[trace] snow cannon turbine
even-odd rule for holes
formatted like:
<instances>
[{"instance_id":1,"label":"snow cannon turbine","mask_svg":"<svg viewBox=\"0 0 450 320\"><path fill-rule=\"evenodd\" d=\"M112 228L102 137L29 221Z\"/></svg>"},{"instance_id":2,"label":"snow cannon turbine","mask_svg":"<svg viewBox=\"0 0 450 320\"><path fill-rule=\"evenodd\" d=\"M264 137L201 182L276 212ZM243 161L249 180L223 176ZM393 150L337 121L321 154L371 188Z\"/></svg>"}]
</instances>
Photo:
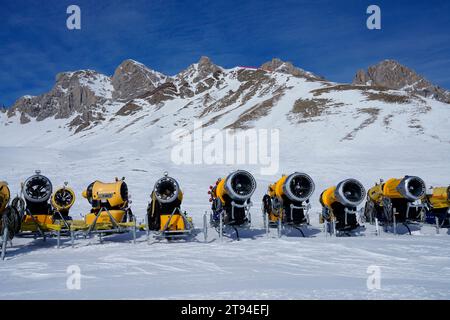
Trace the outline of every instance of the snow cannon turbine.
<instances>
[{"instance_id":1,"label":"snow cannon turbine","mask_svg":"<svg viewBox=\"0 0 450 320\"><path fill-rule=\"evenodd\" d=\"M365 216L370 221L374 221L376 217L381 223L390 224L394 222L406 223L409 221L420 221L423 217L424 204L422 202L426 195L426 187L425 183L420 177L414 176L405 176L402 178L391 178L386 181L380 180L380 183L376 183L368 192L367 201L365 211Z\"/></svg>"},{"instance_id":2,"label":"snow cannon turbine","mask_svg":"<svg viewBox=\"0 0 450 320\"><path fill-rule=\"evenodd\" d=\"M52 206L56 214L54 218L61 218L66 220L68 219L70 220L69 212L71 208L75 202L76 197L75 196L75 192L70 188L66 186L69 184L65 181L64 186L58 188L53 194L51 200Z\"/></svg>"},{"instance_id":3,"label":"snow cannon turbine","mask_svg":"<svg viewBox=\"0 0 450 320\"><path fill-rule=\"evenodd\" d=\"M365 187L356 179L346 179L337 184L337 186L330 187L321 193L320 202L322 206L322 212L320 216L320 222L322 223L326 222L335 223L336 230L338 233L351 231L359 227L357 207L363 202L366 195Z\"/></svg>"},{"instance_id":4,"label":"snow cannon turbine","mask_svg":"<svg viewBox=\"0 0 450 320\"><path fill-rule=\"evenodd\" d=\"M129 216L131 218L131 211L128 207L129 203L129 198L128 187L124 180L125 178L120 179L116 178L114 183L104 183L100 181L95 181L88 186L86 190L83 191L82 196L88 200L92 207L91 212L85 216L85 222L87 225L98 224L112 224L116 225L117 223L126 222Z\"/></svg>"},{"instance_id":5,"label":"snow cannon turbine","mask_svg":"<svg viewBox=\"0 0 450 320\"><path fill-rule=\"evenodd\" d=\"M147 213L148 228L151 230L158 231L156 237L170 239L174 239L185 238L191 234L193 230L192 219L187 217L187 213L181 211L181 204L183 200L183 193L177 180L169 176L167 172L165 172L163 177L157 180L151 194L151 201L148 206Z\"/></svg>"},{"instance_id":6,"label":"snow cannon turbine","mask_svg":"<svg viewBox=\"0 0 450 320\"><path fill-rule=\"evenodd\" d=\"M252 174L244 170L238 170L233 172L226 177L217 180L214 186L210 186L209 194L212 205L211 225L216 227L220 224L235 226L242 226L250 224L251 221L249 211L252 204L251 197L256 189L256 181Z\"/></svg>"},{"instance_id":7,"label":"snow cannon turbine","mask_svg":"<svg viewBox=\"0 0 450 320\"><path fill-rule=\"evenodd\" d=\"M35 223L42 224L54 224L52 205L49 202L52 195L52 191L53 189L51 181L38 170L37 170L34 175L25 180L25 181L22 185L22 191L24 204L26 208L26 215L24 220L25 224L31 224Z\"/></svg>"},{"instance_id":8,"label":"snow cannon turbine","mask_svg":"<svg viewBox=\"0 0 450 320\"><path fill-rule=\"evenodd\" d=\"M313 180L308 174L296 172L289 175L284 175L277 181L269 186L267 192L263 198L263 209L264 219L268 219L269 226L277 226L280 221L283 224L301 225L307 223L308 223L308 212L310 207L309 200L315 189L315 185Z\"/></svg>"}]
</instances>

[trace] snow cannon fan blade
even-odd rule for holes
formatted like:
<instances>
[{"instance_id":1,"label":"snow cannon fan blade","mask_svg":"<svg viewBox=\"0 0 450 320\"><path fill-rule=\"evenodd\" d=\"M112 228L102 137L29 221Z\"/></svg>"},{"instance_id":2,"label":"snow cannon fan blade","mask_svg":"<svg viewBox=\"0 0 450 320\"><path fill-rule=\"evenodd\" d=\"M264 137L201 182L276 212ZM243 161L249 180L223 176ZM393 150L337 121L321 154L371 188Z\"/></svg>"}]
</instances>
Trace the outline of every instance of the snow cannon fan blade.
<instances>
[{"instance_id":1,"label":"snow cannon fan blade","mask_svg":"<svg viewBox=\"0 0 450 320\"><path fill-rule=\"evenodd\" d=\"M66 187L62 187L55 191L55 192L52 198L52 204L54 208L61 212L62 211L67 211L71 208L75 201L75 193L70 189Z\"/></svg>"},{"instance_id":2,"label":"snow cannon fan blade","mask_svg":"<svg viewBox=\"0 0 450 320\"><path fill-rule=\"evenodd\" d=\"M283 192L290 200L294 201L301 202L305 201L310 198L313 193L315 189L315 185L311 177L306 174L297 172L292 174L287 177L283 186Z\"/></svg>"},{"instance_id":3,"label":"snow cannon fan blade","mask_svg":"<svg viewBox=\"0 0 450 320\"><path fill-rule=\"evenodd\" d=\"M350 207L356 207L364 201L366 194L365 188L363 186L358 180L354 179L347 179L340 182L336 187L335 196L338 201L345 206Z\"/></svg>"},{"instance_id":4,"label":"snow cannon fan blade","mask_svg":"<svg viewBox=\"0 0 450 320\"><path fill-rule=\"evenodd\" d=\"M24 182L23 187L23 191L25 200L31 203L40 203L47 202L51 196L52 192L52 185L49 179L39 173L37 173L30 177Z\"/></svg>"},{"instance_id":5,"label":"snow cannon fan blade","mask_svg":"<svg viewBox=\"0 0 450 320\"><path fill-rule=\"evenodd\" d=\"M405 198L410 201L415 201L423 198L426 192L426 186L424 181L420 178L416 176L405 176L401 181L397 187L397 191Z\"/></svg>"},{"instance_id":6,"label":"snow cannon fan blade","mask_svg":"<svg viewBox=\"0 0 450 320\"><path fill-rule=\"evenodd\" d=\"M256 189L256 181L253 176L253 175L248 172L244 170L238 170L228 175L225 181L225 190L231 199L238 201L245 201L249 199L253 194Z\"/></svg>"},{"instance_id":7,"label":"snow cannon fan blade","mask_svg":"<svg viewBox=\"0 0 450 320\"><path fill-rule=\"evenodd\" d=\"M154 190L156 198L160 203L171 203L175 201L179 196L180 188L178 183L175 179L165 175L164 177L159 179L154 186Z\"/></svg>"}]
</instances>

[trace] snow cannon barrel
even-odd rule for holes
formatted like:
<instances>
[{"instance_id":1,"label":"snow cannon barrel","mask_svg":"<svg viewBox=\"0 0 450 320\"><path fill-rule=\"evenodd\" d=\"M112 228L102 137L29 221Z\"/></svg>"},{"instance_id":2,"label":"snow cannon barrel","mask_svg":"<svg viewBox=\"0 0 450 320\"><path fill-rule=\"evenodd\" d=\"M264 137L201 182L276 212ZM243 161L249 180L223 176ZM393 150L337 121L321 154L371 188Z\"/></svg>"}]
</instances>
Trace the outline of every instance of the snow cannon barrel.
<instances>
[{"instance_id":1,"label":"snow cannon barrel","mask_svg":"<svg viewBox=\"0 0 450 320\"><path fill-rule=\"evenodd\" d=\"M383 196L393 199L399 199L403 198L409 201L414 201L422 199L426 193L426 186L424 181L420 178L416 176L406 176L400 179L392 178L386 181L382 186Z\"/></svg>"},{"instance_id":2,"label":"snow cannon barrel","mask_svg":"<svg viewBox=\"0 0 450 320\"><path fill-rule=\"evenodd\" d=\"M237 170L228 175L226 178L218 180L217 186L215 192L223 204L229 203L230 201L234 201L238 203L243 203L249 199L250 199L256 189L256 181L252 174L244 170Z\"/></svg>"},{"instance_id":3,"label":"snow cannon barrel","mask_svg":"<svg viewBox=\"0 0 450 320\"><path fill-rule=\"evenodd\" d=\"M4 211L7 207L10 199L10 191L8 186L6 182L2 181L0 181L0 216L2 215Z\"/></svg>"},{"instance_id":4,"label":"snow cannon barrel","mask_svg":"<svg viewBox=\"0 0 450 320\"><path fill-rule=\"evenodd\" d=\"M53 188L50 180L45 176L41 175L40 171L36 171L36 174L26 179L22 186L23 195L25 199L26 207L30 214L35 215L48 215L50 214L48 201L51 197Z\"/></svg>"},{"instance_id":5,"label":"snow cannon barrel","mask_svg":"<svg viewBox=\"0 0 450 320\"><path fill-rule=\"evenodd\" d=\"M51 201L53 208L59 212L63 214L68 214L69 211L75 202L76 196L75 198L75 193L72 189L67 187L67 185L64 186L59 188L53 193Z\"/></svg>"},{"instance_id":6,"label":"snow cannon barrel","mask_svg":"<svg viewBox=\"0 0 450 320\"><path fill-rule=\"evenodd\" d=\"M304 173L295 172L289 175L283 175L278 181L273 184L269 186L269 195L272 197L276 197L280 200L286 198L294 202L302 202L308 200L311 196L315 190L315 186L314 182L310 176Z\"/></svg>"},{"instance_id":7,"label":"snow cannon barrel","mask_svg":"<svg viewBox=\"0 0 450 320\"><path fill-rule=\"evenodd\" d=\"M83 191L82 196L87 199L93 208L97 208L104 207L109 209L114 208L118 208L125 207L129 201L128 187L124 180L125 178L120 179L116 178L116 181L112 183L104 183L100 181L96 181L90 184L87 189Z\"/></svg>"},{"instance_id":8,"label":"snow cannon barrel","mask_svg":"<svg viewBox=\"0 0 450 320\"><path fill-rule=\"evenodd\" d=\"M363 202L366 195L365 189L359 181L355 179L347 179L342 181L336 186L331 187L325 190L321 195L320 200L322 205L331 208L336 201L346 207L356 207Z\"/></svg>"},{"instance_id":9,"label":"snow cannon barrel","mask_svg":"<svg viewBox=\"0 0 450 320\"><path fill-rule=\"evenodd\" d=\"M154 196L157 201L164 204L169 204L174 202L177 200L182 201L183 194L178 183L174 178L170 177L165 173L164 177L160 178L154 185Z\"/></svg>"}]
</instances>

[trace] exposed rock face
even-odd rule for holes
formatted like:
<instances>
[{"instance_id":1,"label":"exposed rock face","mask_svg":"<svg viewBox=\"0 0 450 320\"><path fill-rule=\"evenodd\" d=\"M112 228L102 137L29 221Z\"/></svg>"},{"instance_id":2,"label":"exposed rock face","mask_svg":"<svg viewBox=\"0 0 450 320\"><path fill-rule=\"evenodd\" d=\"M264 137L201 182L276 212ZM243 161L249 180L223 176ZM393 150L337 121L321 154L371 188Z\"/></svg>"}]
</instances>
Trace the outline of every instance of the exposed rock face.
<instances>
[{"instance_id":1,"label":"exposed rock face","mask_svg":"<svg viewBox=\"0 0 450 320\"><path fill-rule=\"evenodd\" d=\"M58 74L56 78L56 83L52 90L42 95L34 97L25 96L19 99L8 112L8 116L12 116L18 111L22 113L21 118L24 122L27 117L35 118L38 122L54 115L56 119L68 118L75 113L83 113L95 108L111 98L111 91L112 87L109 78L94 71L87 70L87 71L68 72Z\"/></svg>"},{"instance_id":2,"label":"exposed rock face","mask_svg":"<svg viewBox=\"0 0 450 320\"><path fill-rule=\"evenodd\" d=\"M144 65L133 60L126 60L117 67L112 78L112 84L114 88L113 99L121 101L129 101L155 89L167 80L167 76L155 71L149 69Z\"/></svg>"},{"instance_id":3,"label":"exposed rock face","mask_svg":"<svg viewBox=\"0 0 450 320\"><path fill-rule=\"evenodd\" d=\"M112 78L89 70L61 73L57 75L54 87L47 93L37 96L25 96L17 100L13 107L7 110L6 117L14 117L23 124L48 118L70 119L65 125L76 133L85 130L89 130L111 116L120 117L126 122L126 116L135 121L160 110L177 116L177 106L195 107L178 122L182 126L192 114L201 119L206 119L204 127L220 121L226 122L227 114L242 107L246 109L250 103L252 107L244 112L240 113L239 119L228 125L235 128L248 128L255 119L269 115L272 108L288 91L297 86L302 91L306 79L314 89L309 91L314 97L325 96L332 91L337 94L350 90L357 91L366 96L366 101L381 101L393 104L427 104L419 95L450 103L450 93L435 86L411 70L391 60L387 60L365 71L359 70L352 84L338 84L326 82L322 78L279 59L274 59L262 65L260 69L244 68L237 68L226 70L216 65L207 56L202 58L172 78L151 70L134 60L126 60L117 68ZM332 103L323 103L327 97L309 99L303 97L295 102L293 111L289 116L296 119L302 113L302 119L311 119L305 115L316 112L321 115L322 110L337 105ZM388 89L396 89L402 92L392 93Z\"/></svg>"},{"instance_id":4,"label":"exposed rock face","mask_svg":"<svg viewBox=\"0 0 450 320\"><path fill-rule=\"evenodd\" d=\"M184 96L190 97L196 94L202 93L211 88L219 82L223 75L223 69L212 62L208 57L202 56L199 61L199 62L190 66L185 70L179 73L175 78L175 82L179 88L180 93Z\"/></svg>"},{"instance_id":5,"label":"exposed rock face","mask_svg":"<svg viewBox=\"0 0 450 320\"><path fill-rule=\"evenodd\" d=\"M301 77L306 78L313 81L324 80L324 79L310 72L308 72L300 68L295 67L291 62L286 62L281 60L277 58L275 58L270 61L265 63L261 67L262 70L273 72L280 72L292 75L296 77Z\"/></svg>"},{"instance_id":6,"label":"exposed rock face","mask_svg":"<svg viewBox=\"0 0 450 320\"><path fill-rule=\"evenodd\" d=\"M413 70L408 68L393 60L384 60L376 65L369 67L367 71L359 70L354 77L353 84L376 86L382 86L391 89L399 90L402 89L429 98L433 98L445 103L450 103L450 92L432 84L423 77L419 75Z\"/></svg>"}]
</instances>

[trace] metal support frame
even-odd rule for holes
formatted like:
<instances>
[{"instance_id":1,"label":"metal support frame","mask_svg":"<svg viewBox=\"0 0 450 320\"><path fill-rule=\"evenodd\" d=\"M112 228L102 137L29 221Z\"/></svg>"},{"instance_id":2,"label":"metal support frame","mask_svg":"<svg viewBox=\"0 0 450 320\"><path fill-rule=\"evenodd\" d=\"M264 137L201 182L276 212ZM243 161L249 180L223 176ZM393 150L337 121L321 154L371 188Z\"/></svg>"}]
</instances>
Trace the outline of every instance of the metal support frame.
<instances>
[{"instance_id":1,"label":"metal support frame","mask_svg":"<svg viewBox=\"0 0 450 320\"><path fill-rule=\"evenodd\" d=\"M251 219L250 208L254 205L251 201L247 203L241 204L243 205L238 204L233 201L231 203L232 208L231 209L231 217L233 222L234 220L234 209L237 208L244 208L245 214L247 218L247 222L245 224L238 226L234 225L224 224L223 219L224 215L223 214L224 210L222 209L220 210L219 215L219 232L218 230L220 242L221 241L223 241L223 234L226 228L228 227L232 227L236 233L238 242L240 240L238 227L239 228L240 228L244 225L248 227L249 226L251 225Z\"/></svg>"},{"instance_id":2,"label":"metal support frame","mask_svg":"<svg viewBox=\"0 0 450 320\"><path fill-rule=\"evenodd\" d=\"M207 242L208 237L208 233L207 216L207 212L206 210L203 216L203 228L204 238L204 242Z\"/></svg>"},{"instance_id":3,"label":"metal support frame","mask_svg":"<svg viewBox=\"0 0 450 320\"><path fill-rule=\"evenodd\" d=\"M89 227L87 231L81 231L85 238L89 236L97 234L99 238L100 243L103 243L103 235L109 233L124 233L130 231L130 227L121 227L112 215L110 211L106 207L101 207L99 211L97 212L93 222ZM106 212L108 215L113 226L113 228L105 230L95 230L96 225L97 227L97 222L102 212ZM136 217L131 213L131 218L134 225L131 230L133 237L133 243L136 244L136 227L137 229L136 221ZM70 231L71 241L72 247L74 247L74 241L76 237L79 232L72 230Z\"/></svg>"},{"instance_id":4,"label":"metal support frame","mask_svg":"<svg viewBox=\"0 0 450 320\"><path fill-rule=\"evenodd\" d=\"M59 249L61 245L61 230L53 231L52 230L48 231L44 231L41 227L39 223L36 219L33 214L31 214L29 210L26 210L24 216L30 216L32 221L36 227L37 231L42 238L45 243L47 239L47 235L52 237L56 236L57 240L57 248ZM64 224L68 229L66 230L70 230L70 227L66 220L57 210L57 212ZM33 233L35 240L37 237L33 231L32 235Z\"/></svg>"},{"instance_id":5,"label":"metal support frame","mask_svg":"<svg viewBox=\"0 0 450 320\"><path fill-rule=\"evenodd\" d=\"M219 237L220 241L223 241L223 211L221 208L221 211L219 213Z\"/></svg>"},{"instance_id":6,"label":"metal support frame","mask_svg":"<svg viewBox=\"0 0 450 320\"><path fill-rule=\"evenodd\" d=\"M376 235L379 236L380 234L380 230L379 225L378 218L375 217L375 223L376 231Z\"/></svg>"},{"instance_id":7,"label":"metal support frame","mask_svg":"<svg viewBox=\"0 0 450 320\"><path fill-rule=\"evenodd\" d=\"M397 229L396 214L397 214L395 209L394 208L393 215L393 224L394 234L397 234Z\"/></svg>"},{"instance_id":8,"label":"metal support frame","mask_svg":"<svg viewBox=\"0 0 450 320\"><path fill-rule=\"evenodd\" d=\"M6 250L9 234L8 230L8 226L6 214L5 213L2 217L2 226L3 230L2 235L2 247L1 256L1 260L4 260L6 255Z\"/></svg>"},{"instance_id":9,"label":"metal support frame","mask_svg":"<svg viewBox=\"0 0 450 320\"><path fill-rule=\"evenodd\" d=\"M439 234L440 232L440 228L439 219L436 215L435 217L435 220L436 234Z\"/></svg>"},{"instance_id":10,"label":"metal support frame","mask_svg":"<svg viewBox=\"0 0 450 320\"><path fill-rule=\"evenodd\" d=\"M283 223L284 213L282 208L278 209L277 230L277 234L278 238L281 238L282 232L284 226L288 226L299 231L304 238L305 236L303 230L301 230L301 227L309 225L310 221L309 212L311 205L309 204L300 206L296 206L291 203L289 210L289 215L292 222L293 218L293 213L294 209L303 209L304 215L307 223L303 223L296 225L292 223ZM264 226L267 236L269 233L269 224L270 224L268 220L267 213L263 211Z\"/></svg>"},{"instance_id":11,"label":"metal support frame","mask_svg":"<svg viewBox=\"0 0 450 320\"><path fill-rule=\"evenodd\" d=\"M160 232L158 232L155 236L156 239L169 239L167 238L174 239L185 239L193 235L194 228L190 221L188 219L186 215L177 207L172 212L166 223ZM172 219L175 214L179 214L182 218L184 222L185 228L185 230L168 230L170 226L170 223Z\"/></svg>"},{"instance_id":12,"label":"metal support frame","mask_svg":"<svg viewBox=\"0 0 450 320\"><path fill-rule=\"evenodd\" d=\"M424 214L425 204L421 203L414 203L408 202L407 204L406 217L406 221L410 220L409 219L409 213L411 208L421 209L420 210L420 212L421 218L420 218L423 223L424 219Z\"/></svg>"},{"instance_id":13,"label":"metal support frame","mask_svg":"<svg viewBox=\"0 0 450 320\"><path fill-rule=\"evenodd\" d=\"M335 237L337 236L336 225L336 219L334 216L332 219L331 225L332 223L332 235L336 236Z\"/></svg>"},{"instance_id":14,"label":"metal support frame","mask_svg":"<svg viewBox=\"0 0 450 320\"><path fill-rule=\"evenodd\" d=\"M146 212L145 217L145 223L146 229L145 227L146 235L146 239L148 243L150 239L150 229L148 215Z\"/></svg>"}]
</instances>

